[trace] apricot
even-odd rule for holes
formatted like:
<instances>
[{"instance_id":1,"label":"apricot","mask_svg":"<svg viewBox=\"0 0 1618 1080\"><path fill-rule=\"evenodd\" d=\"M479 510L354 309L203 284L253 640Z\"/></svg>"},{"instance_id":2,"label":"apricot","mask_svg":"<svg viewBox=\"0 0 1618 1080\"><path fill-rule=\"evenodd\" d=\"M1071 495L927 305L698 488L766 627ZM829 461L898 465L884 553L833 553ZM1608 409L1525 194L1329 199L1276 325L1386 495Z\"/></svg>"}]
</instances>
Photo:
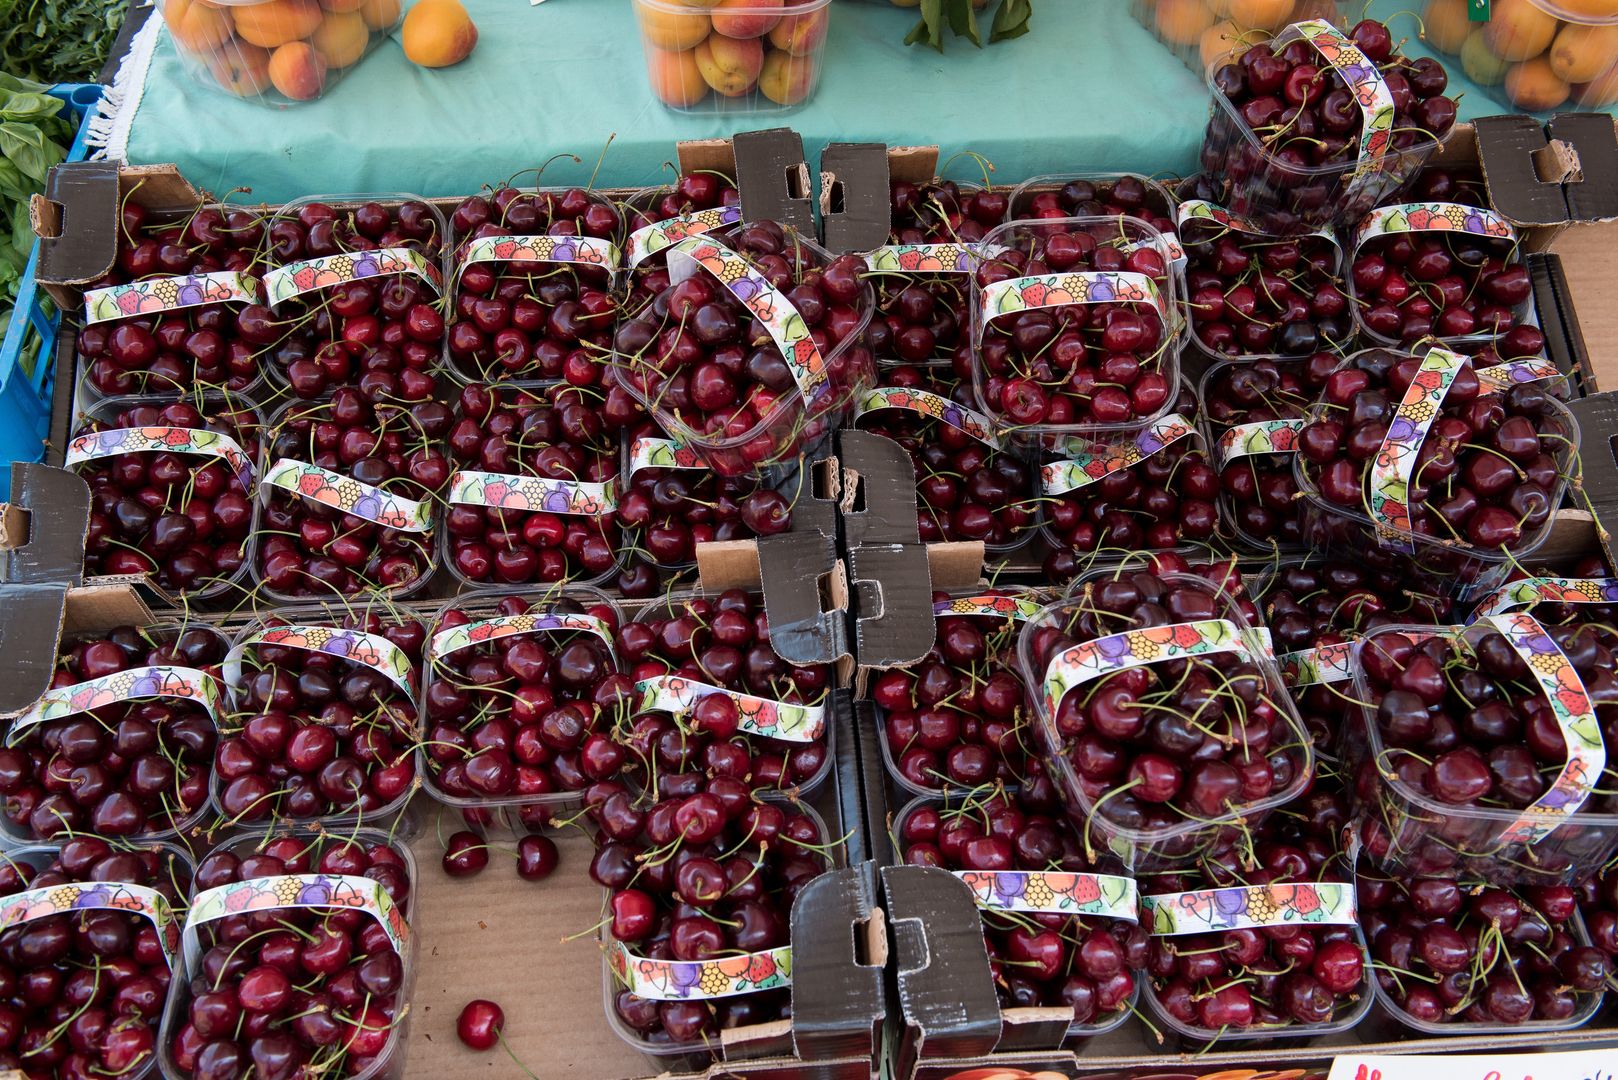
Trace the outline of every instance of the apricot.
<instances>
[{"instance_id":1,"label":"apricot","mask_svg":"<svg viewBox=\"0 0 1618 1080\"><path fill-rule=\"evenodd\" d=\"M325 11L335 13L348 13L360 11L366 0L317 0Z\"/></svg>"},{"instance_id":2,"label":"apricot","mask_svg":"<svg viewBox=\"0 0 1618 1080\"><path fill-rule=\"evenodd\" d=\"M711 11L712 26L717 33L734 38L755 38L764 36L780 22L782 14L756 9L777 9L783 6L784 0L721 0Z\"/></svg>"},{"instance_id":3,"label":"apricot","mask_svg":"<svg viewBox=\"0 0 1618 1080\"><path fill-rule=\"evenodd\" d=\"M229 13L203 0L167 0L163 10L163 17L177 46L192 53L205 53L221 46L231 38L232 25Z\"/></svg>"},{"instance_id":4,"label":"apricot","mask_svg":"<svg viewBox=\"0 0 1618 1080\"><path fill-rule=\"evenodd\" d=\"M697 64L694 50L666 50L648 45L645 50L648 70L648 77L654 93L665 103L676 108L685 108L696 104L706 97L710 88Z\"/></svg>"},{"instance_id":5,"label":"apricot","mask_svg":"<svg viewBox=\"0 0 1618 1080\"><path fill-rule=\"evenodd\" d=\"M1228 20L1223 20L1210 27L1200 36L1199 50L1202 64L1205 70L1211 68L1223 58L1234 55L1234 52L1243 48L1245 44L1235 26Z\"/></svg>"},{"instance_id":6,"label":"apricot","mask_svg":"<svg viewBox=\"0 0 1618 1080\"><path fill-rule=\"evenodd\" d=\"M1202 35L1215 21L1214 13L1203 0L1157 0L1154 17L1154 22L1158 35L1164 40L1175 45L1189 45L1200 40Z\"/></svg>"},{"instance_id":7,"label":"apricot","mask_svg":"<svg viewBox=\"0 0 1618 1080\"><path fill-rule=\"evenodd\" d=\"M820 48L826 40L829 24L829 11L823 8L817 11L796 15L785 16L768 34L768 40L775 47L786 51L795 56L810 55Z\"/></svg>"},{"instance_id":8,"label":"apricot","mask_svg":"<svg viewBox=\"0 0 1618 1080\"><path fill-rule=\"evenodd\" d=\"M399 21L401 10L401 0L363 0L359 11L369 30L376 31L389 30Z\"/></svg>"},{"instance_id":9,"label":"apricot","mask_svg":"<svg viewBox=\"0 0 1618 1080\"><path fill-rule=\"evenodd\" d=\"M295 100L307 100L320 96L326 72L326 62L315 48L306 42L299 41L282 45L273 51L268 64L268 73L275 88L288 98Z\"/></svg>"},{"instance_id":10,"label":"apricot","mask_svg":"<svg viewBox=\"0 0 1618 1080\"><path fill-rule=\"evenodd\" d=\"M265 2L236 7L233 14L238 35L248 42L271 49L309 36L320 23L323 14L319 4L311 0L265 0Z\"/></svg>"},{"instance_id":11,"label":"apricot","mask_svg":"<svg viewBox=\"0 0 1618 1080\"><path fill-rule=\"evenodd\" d=\"M642 0L635 0L635 9L645 41L650 45L661 49L674 51L690 49L707 37L713 27L708 15L700 11L681 12L667 11L652 6Z\"/></svg>"},{"instance_id":12,"label":"apricot","mask_svg":"<svg viewBox=\"0 0 1618 1080\"><path fill-rule=\"evenodd\" d=\"M1618 0L1557 0L1556 6L1573 18L1588 19L1611 19L1618 18Z\"/></svg>"},{"instance_id":13,"label":"apricot","mask_svg":"<svg viewBox=\"0 0 1618 1080\"><path fill-rule=\"evenodd\" d=\"M435 68L452 66L469 56L478 42L477 28L459 0L420 0L406 15L401 33L401 42L407 58L421 67Z\"/></svg>"},{"instance_id":14,"label":"apricot","mask_svg":"<svg viewBox=\"0 0 1618 1080\"><path fill-rule=\"evenodd\" d=\"M797 57L780 50L770 50L765 58L759 81L759 88L766 98L779 105L788 106L799 104L807 98L815 85L817 72L813 57Z\"/></svg>"},{"instance_id":15,"label":"apricot","mask_svg":"<svg viewBox=\"0 0 1618 1080\"><path fill-rule=\"evenodd\" d=\"M1469 20L1467 0L1428 0L1421 17L1424 30L1423 39L1435 50L1452 55L1458 53L1474 26Z\"/></svg>"},{"instance_id":16,"label":"apricot","mask_svg":"<svg viewBox=\"0 0 1618 1080\"><path fill-rule=\"evenodd\" d=\"M361 15L356 12L348 13L329 13L311 37L310 42L320 54L329 68L337 69L346 67L358 61L365 53L370 33Z\"/></svg>"},{"instance_id":17,"label":"apricot","mask_svg":"<svg viewBox=\"0 0 1618 1080\"><path fill-rule=\"evenodd\" d=\"M1471 33L1463 44L1459 54L1463 69L1470 79L1482 86L1495 86L1503 82L1509 64L1497 56L1489 47L1484 29L1480 28Z\"/></svg>"},{"instance_id":18,"label":"apricot","mask_svg":"<svg viewBox=\"0 0 1618 1080\"><path fill-rule=\"evenodd\" d=\"M1294 0L1231 0L1229 18L1239 28L1245 30L1257 29L1275 31L1290 20L1295 6Z\"/></svg>"},{"instance_id":19,"label":"apricot","mask_svg":"<svg viewBox=\"0 0 1618 1080\"><path fill-rule=\"evenodd\" d=\"M1604 107L1618 102L1618 62L1588 82L1572 87L1572 100L1581 107Z\"/></svg>"},{"instance_id":20,"label":"apricot","mask_svg":"<svg viewBox=\"0 0 1618 1080\"><path fill-rule=\"evenodd\" d=\"M735 97L742 95L756 86L764 61L764 46L758 38L734 39L716 34L706 39L693 50L695 61L706 83L722 96Z\"/></svg>"},{"instance_id":21,"label":"apricot","mask_svg":"<svg viewBox=\"0 0 1618 1080\"><path fill-rule=\"evenodd\" d=\"M208 62L210 72L221 87L240 97L257 97L271 86L269 71L270 53L261 47L241 42L230 42L210 55Z\"/></svg>"},{"instance_id":22,"label":"apricot","mask_svg":"<svg viewBox=\"0 0 1618 1080\"><path fill-rule=\"evenodd\" d=\"M1507 99L1518 108L1531 112L1553 109L1567 100L1571 91L1568 83L1558 77L1545 57L1539 56L1512 65L1505 76L1504 87Z\"/></svg>"},{"instance_id":23,"label":"apricot","mask_svg":"<svg viewBox=\"0 0 1618 1080\"><path fill-rule=\"evenodd\" d=\"M1557 19L1534 6L1529 0L1494 0L1490 20L1483 28L1488 47L1502 60L1520 61L1539 56L1551 43L1557 29Z\"/></svg>"},{"instance_id":24,"label":"apricot","mask_svg":"<svg viewBox=\"0 0 1618 1080\"><path fill-rule=\"evenodd\" d=\"M1547 54L1552 71L1560 78L1569 83L1579 83L1591 80L1606 70L1618 57L1618 25L1584 25L1571 23L1561 26Z\"/></svg>"}]
</instances>

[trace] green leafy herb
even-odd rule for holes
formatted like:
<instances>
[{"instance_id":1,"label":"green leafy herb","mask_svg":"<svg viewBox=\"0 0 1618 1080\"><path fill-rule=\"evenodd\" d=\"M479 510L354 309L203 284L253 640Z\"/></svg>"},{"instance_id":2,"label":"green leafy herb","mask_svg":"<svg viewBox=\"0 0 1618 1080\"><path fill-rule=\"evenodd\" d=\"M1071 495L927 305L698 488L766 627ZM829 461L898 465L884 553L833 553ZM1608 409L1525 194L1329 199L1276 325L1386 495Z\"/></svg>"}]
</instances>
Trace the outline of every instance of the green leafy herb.
<instances>
[{"instance_id":1,"label":"green leafy herb","mask_svg":"<svg viewBox=\"0 0 1618 1080\"><path fill-rule=\"evenodd\" d=\"M47 170L64 160L72 134L70 126L58 116L63 102L45 93L44 85L0 72L0 312L11 308L34 240L29 220L28 203L31 195L42 191Z\"/></svg>"},{"instance_id":2,"label":"green leafy herb","mask_svg":"<svg viewBox=\"0 0 1618 1080\"><path fill-rule=\"evenodd\" d=\"M4 58L6 68L24 77L48 84L59 82L94 82L107 57L126 12L125 0L0 0L0 58Z\"/></svg>"},{"instance_id":3,"label":"green leafy herb","mask_svg":"<svg viewBox=\"0 0 1618 1080\"><path fill-rule=\"evenodd\" d=\"M923 42L942 52L945 26L955 35L966 38L980 48L983 42L977 23L977 7L972 0L920 0L920 19L905 38L907 46ZM1021 36L1029 31L1032 12L1032 0L999 0L991 25L989 41L993 43Z\"/></svg>"}]
</instances>

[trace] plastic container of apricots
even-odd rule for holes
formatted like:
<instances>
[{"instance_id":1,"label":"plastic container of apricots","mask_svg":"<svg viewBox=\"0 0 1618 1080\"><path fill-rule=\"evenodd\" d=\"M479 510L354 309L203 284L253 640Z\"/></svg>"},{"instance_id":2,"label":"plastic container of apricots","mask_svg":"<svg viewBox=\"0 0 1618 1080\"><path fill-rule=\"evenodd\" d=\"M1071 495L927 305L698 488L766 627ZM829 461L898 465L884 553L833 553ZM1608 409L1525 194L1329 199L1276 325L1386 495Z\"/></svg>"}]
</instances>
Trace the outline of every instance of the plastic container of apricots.
<instances>
[{"instance_id":1,"label":"plastic container of apricots","mask_svg":"<svg viewBox=\"0 0 1618 1080\"><path fill-rule=\"evenodd\" d=\"M188 73L202 85L269 106L284 106L322 97L384 40L402 19L404 0L156 0L167 29Z\"/></svg>"},{"instance_id":2,"label":"plastic container of apricots","mask_svg":"<svg viewBox=\"0 0 1618 1080\"><path fill-rule=\"evenodd\" d=\"M649 84L654 97L673 110L689 112L728 113L780 111L801 105L813 95L820 80L832 0L631 0L641 31Z\"/></svg>"},{"instance_id":3,"label":"plastic container of apricots","mask_svg":"<svg viewBox=\"0 0 1618 1080\"><path fill-rule=\"evenodd\" d=\"M1618 0L1492 0L1487 22L1469 21L1467 0L1427 0L1421 11L1426 46L1453 64L1455 58L1468 78L1491 98L1514 111L1545 116L1557 111L1609 109L1618 102Z\"/></svg>"},{"instance_id":4,"label":"plastic container of apricots","mask_svg":"<svg viewBox=\"0 0 1618 1080\"><path fill-rule=\"evenodd\" d=\"M1130 0L1132 16L1199 76L1222 57L1271 38L1289 23L1310 19L1325 19L1339 26L1347 25L1341 0Z\"/></svg>"}]
</instances>

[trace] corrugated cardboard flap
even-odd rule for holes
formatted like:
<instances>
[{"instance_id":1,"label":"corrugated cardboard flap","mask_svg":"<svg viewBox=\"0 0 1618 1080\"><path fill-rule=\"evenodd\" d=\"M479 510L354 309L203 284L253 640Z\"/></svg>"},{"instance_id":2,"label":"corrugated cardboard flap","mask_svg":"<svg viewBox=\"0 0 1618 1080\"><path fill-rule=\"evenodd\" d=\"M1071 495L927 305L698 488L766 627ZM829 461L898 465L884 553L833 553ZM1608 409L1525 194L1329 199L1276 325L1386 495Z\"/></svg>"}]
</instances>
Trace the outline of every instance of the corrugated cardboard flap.
<instances>
[{"instance_id":1,"label":"corrugated cardboard flap","mask_svg":"<svg viewBox=\"0 0 1618 1080\"><path fill-rule=\"evenodd\" d=\"M91 503L89 486L75 473L34 463L16 462L12 464L11 483L12 501L9 505L3 550L0 555L0 580L11 583L33 583L78 584L82 573L84 543L88 528Z\"/></svg>"},{"instance_id":2,"label":"corrugated cardboard flap","mask_svg":"<svg viewBox=\"0 0 1618 1080\"><path fill-rule=\"evenodd\" d=\"M907 452L893 440L866 431L844 430L838 433L838 454L842 476L840 493L845 544L851 549L866 543L919 544L914 466Z\"/></svg>"},{"instance_id":3,"label":"corrugated cardboard flap","mask_svg":"<svg viewBox=\"0 0 1618 1080\"><path fill-rule=\"evenodd\" d=\"M744 218L750 221L772 220L794 227L803 236L814 237L816 233L809 169L804 157L801 135L788 127L738 133L732 139L737 181Z\"/></svg>"},{"instance_id":4,"label":"corrugated cardboard flap","mask_svg":"<svg viewBox=\"0 0 1618 1080\"><path fill-rule=\"evenodd\" d=\"M1528 116L1512 115L1479 118L1474 124L1478 160L1493 207L1514 224L1525 227L1558 226L1573 222L1607 221L1618 218L1618 141L1612 116L1605 114L1557 114L1547 127Z\"/></svg>"},{"instance_id":5,"label":"corrugated cardboard flap","mask_svg":"<svg viewBox=\"0 0 1618 1080\"><path fill-rule=\"evenodd\" d=\"M793 664L833 663L850 653L844 614L848 608L847 586L842 563L838 560L835 538L819 532L793 532L761 539L757 544L757 556L772 647L782 658Z\"/></svg>"},{"instance_id":6,"label":"corrugated cardboard flap","mask_svg":"<svg viewBox=\"0 0 1618 1080\"><path fill-rule=\"evenodd\" d=\"M0 584L0 718L11 719L24 712L49 688L61 629L64 620L69 586L62 584Z\"/></svg>"},{"instance_id":7,"label":"corrugated cardboard flap","mask_svg":"<svg viewBox=\"0 0 1618 1080\"><path fill-rule=\"evenodd\" d=\"M862 864L822 875L806 885L791 908L791 935L793 943L792 1036L797 1056L807 1061L854 1056L875 1057L885 1012L883 974L887 953L883 913L876 900L873 863Z\"/></svg>"},{"instance_id":8,"label":"corrugated cardboard flap","mask_svg":"<svg viewBox=\"0 0 1618 1080\"><path fill-rule=\"evenodd\" d=\"M892 221L887 150L882 143L830 143L822 152L820 160L820 205L824 246L833 253L866 252L887 243Z\"/></svg>"}]
</instances>

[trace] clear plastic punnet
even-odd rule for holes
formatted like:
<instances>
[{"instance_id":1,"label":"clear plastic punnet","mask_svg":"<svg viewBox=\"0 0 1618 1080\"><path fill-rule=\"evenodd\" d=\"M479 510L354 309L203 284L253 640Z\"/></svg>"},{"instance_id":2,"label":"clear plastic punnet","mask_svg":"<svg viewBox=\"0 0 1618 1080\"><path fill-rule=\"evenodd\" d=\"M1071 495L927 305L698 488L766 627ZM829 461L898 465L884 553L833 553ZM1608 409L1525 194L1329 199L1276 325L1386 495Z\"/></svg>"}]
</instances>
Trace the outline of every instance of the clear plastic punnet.
<instances>
[{"instance_id":1,"label":"clear plastic punnet","mask_svg":"<svg viewBox=\"0 0 1618 1080\"><path fill-rule=\"evenodd\" d=\"M832 0L784 0L717 4L710 0L632 0L640 30L651 95L673 111L733 115L782 111L801 105L815 93L821 79Z\"/></svg>"}]
</instances>

